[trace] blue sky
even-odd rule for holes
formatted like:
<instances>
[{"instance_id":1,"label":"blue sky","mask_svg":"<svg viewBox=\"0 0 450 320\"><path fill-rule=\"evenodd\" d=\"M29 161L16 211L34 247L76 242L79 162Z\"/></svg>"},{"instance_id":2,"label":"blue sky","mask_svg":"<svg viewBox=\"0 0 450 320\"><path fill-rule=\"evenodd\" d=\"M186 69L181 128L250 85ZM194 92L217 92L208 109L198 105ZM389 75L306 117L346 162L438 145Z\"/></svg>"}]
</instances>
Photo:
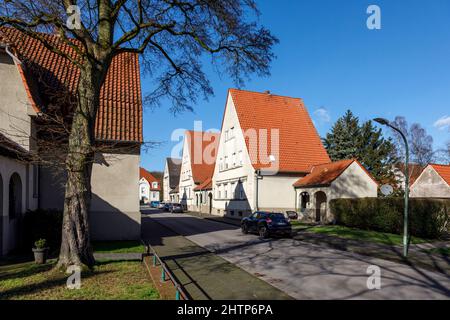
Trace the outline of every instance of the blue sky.
<instances>
[{"instance_id":1,"label":"blue sky","mask_svg":"<svg viewBox=\"0 0 450 320\"><path fill-rule=\"evenodd\" d=\"M270 77L261 78L253 76L243 89L258 91L268 90L277 94L303 98L321 136L326 134L335 120L341 116L347 109L351 109L362 121L381 116L391 119L398 115L404 115L410 123L419 122L433 136L435 148L442 147L450 138L450 128L444 124L450 123L450 0L381 1L347 0L263 0L258 2L261 13L260 22L272 31L281 41L274 49L277 57L272 66ZM220 128L228 88L236 86L225 76L219 77L205 65L206 70L216 94L207 101L199 100L193 113L188 112L174 116L168 110L168 104L155 109L149 108L144 109L144 140L149 141L161 141L161 145L142 154L141 165L150 170L163 170L165 159L177 143L170 140L175 129L192 129L196 120L202 120L203 129ZM366 26L367 15L366 10L371 3L381 7L381 30L369 30ZM142 77L143 94L150 90L154 84L151 78Z\"/></svg>"}]
</instances>

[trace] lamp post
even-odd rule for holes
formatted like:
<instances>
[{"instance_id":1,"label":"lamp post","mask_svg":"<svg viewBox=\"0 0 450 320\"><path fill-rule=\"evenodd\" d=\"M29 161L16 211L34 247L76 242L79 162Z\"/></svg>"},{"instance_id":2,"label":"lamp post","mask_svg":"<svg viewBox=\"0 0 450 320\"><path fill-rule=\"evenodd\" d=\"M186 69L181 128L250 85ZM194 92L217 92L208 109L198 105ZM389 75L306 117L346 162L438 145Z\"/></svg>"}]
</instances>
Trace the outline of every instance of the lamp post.
<instances>
[{"instance_id":1,"label":"lamp post","mask_svg":"<svg viewBox=\"0 0 450 320\"><path fill-rule=\"evenodd\" d=\"M409 148L407 139L403 132L399 129L393 126L387 119L381 118L375 118L374 121L378 123L389 127L394 130L400 134L404 142L405 146L405 185L404 202L405 200L404 209L404 221L403 244L403 256L407 258L408 252L409 241L408 228L408 214L409 192Z\"/></svg>"}]
</instances>

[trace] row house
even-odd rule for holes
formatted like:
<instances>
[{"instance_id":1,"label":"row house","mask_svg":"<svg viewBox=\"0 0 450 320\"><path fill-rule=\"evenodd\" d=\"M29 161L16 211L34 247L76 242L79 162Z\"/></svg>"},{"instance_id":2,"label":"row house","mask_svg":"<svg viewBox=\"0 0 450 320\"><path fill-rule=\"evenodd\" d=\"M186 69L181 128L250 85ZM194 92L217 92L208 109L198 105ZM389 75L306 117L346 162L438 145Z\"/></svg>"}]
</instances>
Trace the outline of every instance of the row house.
<instances>
[{"instance_id":1,"label":"row house","mask_svg":"<svg viewBox=\"0 0 450 320\"><path fill-rule=\"evenodd\" d=\"M161 184L159 180L152 174L144 168L140 168L139 192L139 199L142 204L147 204L153 201L160 201Z\"/></svg>"},{"instance_id":2,"label":"row house","mask_svg":"<svg viewBox=\"0 0 450 320\"><path fill-rule=\"evenodd\" d=\"M178 194L180 198L180 202L187 210L194 211L198 211L200 204L199 199L200 195L196 192L196 188L203 185L206 181L212 177L216 160L217 151L217 147L219 140L219 134L211 132L191 131L186 131L184 139L178 188Z\"/></svg>"},{"instance_id":3,"label":"row house","mask_svg":"<svg viewBox=\"0 0 450 320\"><path fill-rule=\"evenodd\" d=\"M0 233L2 253L6 254L17 245L19 232L18 226L24 212L38 208L63 210L64 198L65 172L56 168L18 160L18 155L25 153L39 154L35 139L45 123L45 115L59 114L65 117L70 117L79 81L79 69L66 59L49 50L40 42L12 28L0 27L0 78L2 82L0 89L0 131L2 135L2 148L6 150L0 161L0 210L1 218ZM142 110L141 89L138 54L124 52L114 57L101 90L100 104L95 125L96 152L91 177L92 196L89 219L92 239L107 240L139 239L141 219L136 183L139 179L140 148L143 141L142 130ZM56 35L46 35L47 39L55 43L61 51L71 54L76 53ZM65 149L56 145L55 150Z\"/></svg>"},{"instance_id":4,"label":"row house","mask_svg":"<svg viewBox=\"0 0 450 320\"><path fill-rule=\"evenodd\" d=\"M296 202L295 192L293 185L299 178L308 174L311 166L318 163L324 163L331 162L328 155L301 99L276 95L266 92L262 93L231 89L228 93L223 119L217 158L212 182L214 198L214 214L235 217L243 217L256 210L281 211L295 210Z\"/></svg>"},{"instance_id":5,"label":"row house","mask_svg":"<svg viewBox=\"0 0 450 320\"><path fill-rule=\"evenodd\" d=\"M168 202L179 202L179 191L178 186L180 177L181 163L181 159L173 158L166 158L163 177L163 201Z\"/></svg>"},{"instance_id":6,"label":"row house","mask_svg":"<svg viewBox=\"0 0 450 320\"><path fill-rule=\"evenodd\" d=\"M411 184L410 191L410 196L417 198L431 198L450 199L450 165L434 164L430 164L424 168L415 181Z\"/></svg>"}]
</instances>

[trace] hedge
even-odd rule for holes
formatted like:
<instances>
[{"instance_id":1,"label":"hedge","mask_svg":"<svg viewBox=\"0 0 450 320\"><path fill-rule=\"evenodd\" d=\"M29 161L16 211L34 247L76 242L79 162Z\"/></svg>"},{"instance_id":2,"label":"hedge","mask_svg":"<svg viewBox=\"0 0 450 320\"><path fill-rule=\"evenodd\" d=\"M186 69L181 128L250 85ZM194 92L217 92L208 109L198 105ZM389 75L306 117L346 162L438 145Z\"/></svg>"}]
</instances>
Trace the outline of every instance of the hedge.
<instances>
[{"instance_id":1,"label":"hedge","mask_svg":"<svg viewBox=\"0 0 450 320\"><path fill-rule=\"evenodd\" d=\"M46 239L51 252L55 253L59 250L61 241L62 223L62 212L57 210L43 210L40 209L26 212L24 218L24 241L25 249L31 248L36 240L41 239Z\"/></svg>"},{"instance_id":2,"label":"hedge","mask_svg":"<svg viewBox=\"0 0 450 320\"><path fill-rule=\"evenodd\" d=\"M330 201L330 208L335 218L336 224L362 229L399 234L403 233L404 198L362 198L360 199L335 199ZM409 202L409 219L410 235L428 239L437 239L449 232L450 218L449 220L450 206L450 200L424 199L412 198Z\"/></svg>"}]
</instances>

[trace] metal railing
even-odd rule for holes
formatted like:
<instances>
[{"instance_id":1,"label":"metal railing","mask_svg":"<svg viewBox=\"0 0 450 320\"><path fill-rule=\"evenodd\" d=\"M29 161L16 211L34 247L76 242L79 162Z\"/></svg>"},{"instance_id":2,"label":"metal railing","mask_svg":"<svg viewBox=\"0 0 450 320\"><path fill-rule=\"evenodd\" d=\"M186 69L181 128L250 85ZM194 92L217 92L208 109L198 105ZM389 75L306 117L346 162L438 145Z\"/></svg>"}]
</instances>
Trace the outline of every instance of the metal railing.
<instances>
[{"instance_id":1,"label":"metal railing","mask_svg":"<svg viewBox=\"0 0 450 320\"><path fill-rule=\"evenodd\" d=\"M163 282L170 280L173 284L176 290L175 296L175 300L181 300L181 298L184 300L190 300L189 295L185 291L180 283L178 283L173 274L167 266L161 259L157 254L155 250L148 244L144 244L147 249L147 256L152 256L152 263L153 267L161 266L161 276L160 281Z\"/></svg>"}]
</instances>

